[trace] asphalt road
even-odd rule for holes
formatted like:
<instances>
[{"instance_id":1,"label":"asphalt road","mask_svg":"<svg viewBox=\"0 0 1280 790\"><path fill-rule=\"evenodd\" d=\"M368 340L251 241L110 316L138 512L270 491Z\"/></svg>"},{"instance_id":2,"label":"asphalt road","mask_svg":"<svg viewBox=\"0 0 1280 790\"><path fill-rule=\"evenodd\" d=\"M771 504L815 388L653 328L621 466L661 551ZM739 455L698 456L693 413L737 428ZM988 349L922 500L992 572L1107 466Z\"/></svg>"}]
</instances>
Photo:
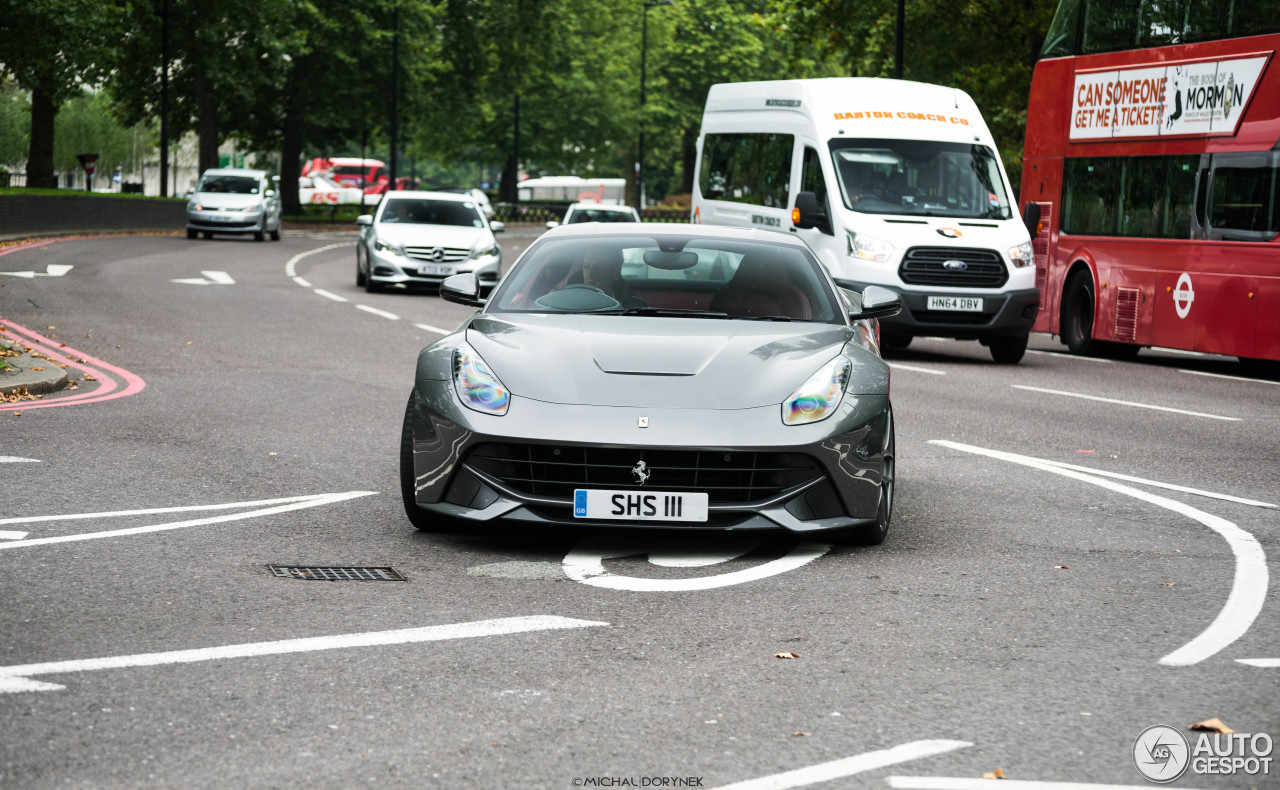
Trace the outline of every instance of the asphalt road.
<instances>
[{"instance_id":1,"label":"asphalt road","mask_svg":"<svg viewBox=\"0 0 1280 790\"><path fill-rule=\"evenodd\" d=\"M1268 585L1279 551L1280 383L1248 379L1227 359L1146 350L1132 363L1066 357L1055 339L1036 337L1022 365L996 367L978 344L921 339L894 360L893 397L898 430L898 501L888 542L870 550L776 539L601 533L434 535L415 533L402 512L397 486L398 432L417 352L471 312L427 294L367 293L355 287L353 236L288 233L282 243L149 236L71 241L0 255L0 273L73 266L60 277L0 276L0 323L40 333L99 373L72 392L0 410L0 788L469 787L719 786L774 777L745 787L961 788L995 770L1014 781L1146 786L1133 761L1134 740L1150 725L1186 726L1216 716L1239 733L1280 734L1280 669L1240 661L1280 659L1280 601ZM267 565L394 566L408 581L323 582L273 576ZM1278 788L1280 764L1267 775L1185 775L1174 787ZM512 231L502 239L508 262L535 234Z\"/></svg>"}]
</instances>

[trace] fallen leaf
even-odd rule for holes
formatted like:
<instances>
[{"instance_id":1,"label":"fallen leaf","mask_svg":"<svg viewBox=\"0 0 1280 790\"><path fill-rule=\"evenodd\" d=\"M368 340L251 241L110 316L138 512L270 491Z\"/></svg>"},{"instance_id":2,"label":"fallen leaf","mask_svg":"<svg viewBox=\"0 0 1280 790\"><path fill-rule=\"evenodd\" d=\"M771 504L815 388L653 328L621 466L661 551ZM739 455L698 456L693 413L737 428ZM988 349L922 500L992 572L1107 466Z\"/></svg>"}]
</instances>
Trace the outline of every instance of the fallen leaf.
<instances>
[{"instance_id":1,"label":"fallen leaf","mask_svg":"<svg viewBox=\"0 0 1280 790\"><path fill-rule=\"evenodd\" d=\"M92 334L86 334L85 337L88 338L92 338Z\"/></svg>"},{"instance_id":2,"label":"fallen leaf","mask_svg":"<svg viewBox=\"0 0 1280 790\"><path fill-rule=\"evenodd\" d=\"M784 653L777 653L772 657L783 659L793 659L798 658L801 656L793 652L788 652Z\"/></svg>"},{"instance_id":3,"label":"fallen leaf","mask_svg":"<svg viewBox=\"0 0 1280 790\"><path fill-rule=\"evenodd\" d=\"M31 370L35 371L39 371L43 372L45 369L42 367L32 367Z\"/></svg>"},{"instance_id":4,"label":"fallen leaf","mask_svg":"<svg viewBox=\"0 0 1280 790\"><path fill-rule=\"evenodd\" d=\"M59 348L65 348L67 344L63 343L61 344L59 344Z\"/></svg>"},{"instance_id":5,"label":"fallen leaf","mask_svg":"<svg viewBox=\"0 0 1280 790\"><path fill-rule=\"evenodd\" d=\"M193 345L194 343L194 341L187 341L187 345Z\"/></svg>"},{"instance_id":6,"label":"fallen leaf","mask_svg":"<svg viewBox=\"0 0 1280 790\"><path fill-rule=\"evenodd\" d=\"M1070 567L1071 566L1063 565L1054 565L1055 569L1069 569Z\"/></svg>"},{"instance_id":7,"label":"fallen leaf","mask_svg":"<svg viewBox=\"0 0 1280 790\"><path fill-rule=\"evenodd\" d=\"M268 455L271 456L275 456L278 454L275 452L269 452Z\"/></svg>"},{"instance_id":8,"label":"fallen leaf","mask_svg":"<svg viewBox=\"0 0 1280 790\"><path fill-rule=\"evenodd\" d=\"M1163 583L1162 586L1170 587L1179 585L1177 584L1179 583Z\"/></svg>"},{"instance_id":9,"label":"fallen leaf","mask_svg":"<svg viewBox=\"0 0 1280 790\"><path fill-rule=\"evenodd\" d=\"M1187 729L1195 731L1205 731L1226 734L1234 733L1235 731L1229 727L1218 718L1215 717L1210 719L1189 725Z\"/></svg>"},{"instance_id":10,"label":"fallen leaf","mask_svg":"<svg viewBox=\"0 0 1280 790\"><path fill-rule=\"evenodd\" d=\"M997 768L992 772L985 772L981 775L983 779L1005 779L1002 769Z\"/></svg>"},{"instance_id":11,"label":"fallen leaf","mask_svg":"<svg viewBox=\"0 0 1280 790\"><path fill-rule=\"evenodd\" d=\"M122 348L122 345L116 345L117 350Z\"/></svg>"},{"instance_id":12,"label":"fallen leaf","mask_svg":"<svg viewBox=\"0 0 1280 790\"><path fill-rule=\"evenodd\" d=\"M85 374L83 378L86 381L96 381L99 380L95 377L89 374Z\"/></svg>"},{"instance_id":13,"label":"fallen leaf","mask_svg":"<svg viewBox=\"0 0 1280 790\"><path fill-rule=\"evenodd\" d=\"M56 329L56 326L55 326L49 325L51 326L47 326L48 331L49 330L53 330Z\"/></svg>"},{"instance_id":14,"label":"fallen leaf","mask_svg":"<svg viewBox=\"0 0 1280 790\"><path fill-rule=\"evenodd\" d=\"M813 735L809 732L800 731L796 731L792 733L794 737L805 737Z\"/></svg>"},{"instance_id":15,"label":"fallen leaf","mask_svg":"<svg viewBox=\"0 0 1280 790\"><path fill-rule=\"evenodd\" d=\"M14 411L13 414L15 416L21 416L22 414L22 412L18 411Z\"/></svg>"}]
</instances>

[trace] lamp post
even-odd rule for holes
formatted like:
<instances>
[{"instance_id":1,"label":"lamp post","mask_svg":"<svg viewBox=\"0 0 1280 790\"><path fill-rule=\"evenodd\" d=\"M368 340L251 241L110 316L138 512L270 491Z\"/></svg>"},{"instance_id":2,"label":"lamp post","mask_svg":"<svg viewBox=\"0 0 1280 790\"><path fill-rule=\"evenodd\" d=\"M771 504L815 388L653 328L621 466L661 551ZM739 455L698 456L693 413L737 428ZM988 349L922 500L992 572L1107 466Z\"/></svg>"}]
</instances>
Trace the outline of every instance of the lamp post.
<instances>
[{"instance_id":1,"label":"lamp post","mask_svg":"<svg viewBox=\"0 0 1280 790\"><path fill-rule=\"evenodd\" d=\"M644 124L644 108L646 101L645 83L646 75L647 31L647 13L650 8L657 6L669 6L674 5L673 0L644 0L643 4L640 94L640 105L641 111L639 135L639 148L636 166L636 176L641 210L646 206L646 197L644 181L644 157L645 147Z\"/></svg>"}]
</instances>

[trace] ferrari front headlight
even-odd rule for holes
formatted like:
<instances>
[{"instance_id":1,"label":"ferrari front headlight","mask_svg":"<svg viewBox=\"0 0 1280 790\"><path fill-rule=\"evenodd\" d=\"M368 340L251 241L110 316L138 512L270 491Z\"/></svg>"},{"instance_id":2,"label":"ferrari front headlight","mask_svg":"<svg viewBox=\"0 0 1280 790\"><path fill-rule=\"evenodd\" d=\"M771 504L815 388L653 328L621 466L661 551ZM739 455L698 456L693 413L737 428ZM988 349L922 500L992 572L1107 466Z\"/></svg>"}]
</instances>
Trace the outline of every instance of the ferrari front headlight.
<instances>
[{"instance_id":1,"label":"ferrari front headlight","mask_svg":"<svg viewBox=\"0 0 1280 790\"><path fill-rule=\"evenodd\" d=\"M826 364L799 387L782 405L782 421L788 425L798 425L822 421L832 414L841 401L850 377L852 363L843 356L839 356Z\"/></svg>"},{"instance_id":2,"label":"ferrari front headlight","mask_svg":"<svg viewBox=\"0 0 1280 790\"><path fill-rule=\"evenodd\" d=\"M507 412L510 402L510 393L473 348L464 343L453 351L453 380L458 397L466 407L483 413L501 416Z\"/></svg>"}]
</instances>

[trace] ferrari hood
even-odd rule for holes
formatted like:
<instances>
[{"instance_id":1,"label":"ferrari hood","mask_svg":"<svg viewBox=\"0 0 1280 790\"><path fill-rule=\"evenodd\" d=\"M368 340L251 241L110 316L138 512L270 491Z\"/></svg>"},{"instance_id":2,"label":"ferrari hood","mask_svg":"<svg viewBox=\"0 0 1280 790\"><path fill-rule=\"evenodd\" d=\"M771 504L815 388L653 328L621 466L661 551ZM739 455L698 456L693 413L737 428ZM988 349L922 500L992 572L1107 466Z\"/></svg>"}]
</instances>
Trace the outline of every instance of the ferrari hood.
<instances>
[{"instance_id":1,"label":"ferrari hood","mask_svg":"<svg viewBox=\"0 0 1280 790\"><path fill-rule=\"evenodd\" d=\"M573 314L477 315L466 331L466 338L513 395L558 404L711 409L742 409L779 404L855 337L852 328L829 324L765 322L637 316L628 317ZM854 372L849 392L860 392L856 382L872 371L874 381L888 383L884 364L876 356L853 344Z\"/></svg>"}]
</instances>

